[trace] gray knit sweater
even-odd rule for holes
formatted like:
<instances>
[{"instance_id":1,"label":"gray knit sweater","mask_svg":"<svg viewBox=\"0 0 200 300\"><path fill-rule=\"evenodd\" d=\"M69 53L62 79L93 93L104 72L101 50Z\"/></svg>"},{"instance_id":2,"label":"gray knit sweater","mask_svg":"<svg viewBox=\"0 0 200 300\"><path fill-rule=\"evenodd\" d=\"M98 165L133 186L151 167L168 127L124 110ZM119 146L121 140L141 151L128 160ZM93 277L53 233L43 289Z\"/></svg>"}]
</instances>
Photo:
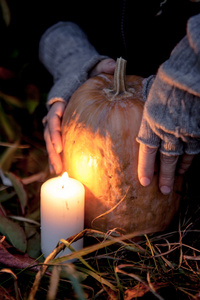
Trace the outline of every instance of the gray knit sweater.
<instances>
[{"instance_id":1,"label":"gray knit sweater","mask_svg":"<svg viewBox=\"0 0 200 300\"><path fill-rule=\"evenodd\" d=\"M152 85L145 104L142 121L137 140L152 147L159 147L162 153L174 155L179 155L183 153L192 154L200 153L200 14L189 19L187 26L187 34L173 50L169 59L161 65Z\"/></svg>"},{"instance_id":2,"label":"gray knit sweater","mask_svg":"<svg viewBox=\"0 0 200 300\"><path fill-rule=\"evenodd\" d=\"M53 77L54 83L48 95L47 102L48 107L57 101L64 101L68 102L70 97L79 86L88 79L88 72L99 62L107 57L99 54L94 47L90 44L86 35L77 24L69 22L59 22L48 29L41 38L39 46L39 57L41 61Z\"/></svg>"},{"instance_id":3,"label":"gray knit sweater","mask_svg":"<svg viewBox=\"0 0 200 300\"><path fill-rule=\"evenodd\" d=\"M143 118L137 140L152 147L159 147L161 152L167 154L178 155L184 152L190 154L196 154L200 152L200 14L189 19L187 26L187 34L173 50L169 59L161 65L156 75L147 78L144 87L143 94L146 101L143 114ZM49 93L47 101L48 106L57 101L63 101L68 102L70 97L73 93L81 84L87 80L89 71L100 61L108 57L99 54L89 42L86 35L76 24L68 22L60 22L47 30L41 38L39 50L39 56L41 61L52 75L54 79L54 84Z\"/></svg>"}]
</instances>

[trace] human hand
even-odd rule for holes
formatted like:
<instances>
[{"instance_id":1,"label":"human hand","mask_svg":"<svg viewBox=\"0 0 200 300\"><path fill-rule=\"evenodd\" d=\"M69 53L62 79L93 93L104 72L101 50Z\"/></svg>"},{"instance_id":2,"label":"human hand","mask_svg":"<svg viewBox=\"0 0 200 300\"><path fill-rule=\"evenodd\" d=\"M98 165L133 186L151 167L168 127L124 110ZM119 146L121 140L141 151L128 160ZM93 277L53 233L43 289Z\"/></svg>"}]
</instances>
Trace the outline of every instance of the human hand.
<instances>
[{"instance_id":1,"label":"human hand","mask_svg":"<svg viewBox=\"0 0 200 300\"><path fill-rule=\"evenodd\" d=\"M110 58L106 59L105 59L101 61L93 68L89 74L89 78L95 76L96 76L102 73L110 74L114 74L114 72L116 64L115 60L114 60Z\"/></svg>"},{"instance_id":2,"label":"human hand","mask_svg":"<svg viewBox=\"0 0 200 300\"><path fill-rule=\"evenodd\" d=\"M138 177L140 182L143 186L147 186L151 183L155 169L155 163L158 151L160 152L160 163L158 163L159 181L159 185L160 191L164 194L168 194L172 191L175 175L175 173L184 174L188 169L192 163L194 156L200 152L200 138L199 115L200 108L199 103L199 97L195 96L180 89L170 85L163 81L158 74L151 88L144 106L143 116L137 140L140 144L138 162Z\"/></svg>"},{"instance_id":3,"label":"human hand","mask_svg":"<svg viewBox=\"0 0 200 300\"><path fill-rule=\"evenodd\" d=\"M45 126L44 133L44 137L46 144L46 148L48 153L49 161L49 167L50 173L54 173L58 174L63 171L63 166L61 154L63 150L62 140L61 133L61 123L62 117L66 106L67 105L63 102L58 101L53 104L52 105L47 115L43 120ZM115 61L112 59L106 59L101 61L93 68L89 74L89 78L100 74L101 73L114 74L115 65Z\"/></svg>"},{"instance_id":4,"label":"human hand","mask_svg":"<svg viewBox=\"0 0 200 300\"><path fill-rule=\"evenodd\" d=\"M194 155L185 154L181 156L175 155L166 155L160 152L159 182L159 187L161 192L166 195L170 193L173 187L176 168L179 174L183 174L187 171L191 164L194 157ZM157 148L150 147L140 142L139 153L138 172L138 176L140 183L144 186L148 186L151 182L154 174L155 166L155 162L158 150Z\"/></svg>"},{"instance_id":5,"label":"human hand","mask_svg":"<svg viewBox=\"0 0 200 300\"><path fill-rule=\"evenodd\" d=\"M48 153L49 161L49 167L50 173L54 173L58 174L62 172L63 168L63 165L61 155L63 148L62 144L61 131L61 121L65 108L66 104L63 102L58 101L58 102L53 103L47 115L43 120L43 124L45 125L44 132L44 137L46 144L46 148Z\"/></svg>"}]
</instances>

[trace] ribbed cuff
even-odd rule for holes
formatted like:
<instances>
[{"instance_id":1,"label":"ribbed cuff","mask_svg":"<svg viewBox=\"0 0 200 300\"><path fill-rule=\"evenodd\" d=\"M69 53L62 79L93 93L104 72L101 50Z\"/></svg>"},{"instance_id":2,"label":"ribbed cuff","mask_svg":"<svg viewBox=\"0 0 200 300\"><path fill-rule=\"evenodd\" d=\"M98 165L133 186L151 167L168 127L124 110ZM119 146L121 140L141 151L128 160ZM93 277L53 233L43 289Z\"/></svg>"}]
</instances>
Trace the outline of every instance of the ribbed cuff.
<instances>
[{"instance_id":1,"label":"ribbed cuff","mask_svg":"<svg viewBox=\"0 0 200 300\"><path fill-rule=\"evenodd\" d=\"M150 77L144 79L143 82L143 91L142 89L143 100L146 101L150 90L155 78L155 75L153 75L149 76Z\"/></svg>"},{"instance_id":2,"label":"ribbed cuff","mask_svg":"<svg viewBox=\"0 0 200 300\"><path fill-rule=\"evenodd\" d=\"M61 102L65 104L66 104L66 101L62 98L56 97L54 98L50 98L48 102L47 103L47 109L49 110L52 105L57 102Z\"/></svg>"},{"instance_id":3,"label":"ribbed cuff","mask_svg":"<svg viewBox=\"0 0 200 300\"><path fill-rule=\"evenodd\" d=\"M98 55L98 54L93 56L90 60L86 61L81 70L80 73L68 74L65 75L57 81L55 83L52 87L48 95L47 100L47 105L50 105L51 101L51 99L58 98L64 99L66 103L68 103L70 98L75 91L88 79L88 74L91 69L98 63L102 60L107 58L109 57Z\"/></svg>"}]
</instances>

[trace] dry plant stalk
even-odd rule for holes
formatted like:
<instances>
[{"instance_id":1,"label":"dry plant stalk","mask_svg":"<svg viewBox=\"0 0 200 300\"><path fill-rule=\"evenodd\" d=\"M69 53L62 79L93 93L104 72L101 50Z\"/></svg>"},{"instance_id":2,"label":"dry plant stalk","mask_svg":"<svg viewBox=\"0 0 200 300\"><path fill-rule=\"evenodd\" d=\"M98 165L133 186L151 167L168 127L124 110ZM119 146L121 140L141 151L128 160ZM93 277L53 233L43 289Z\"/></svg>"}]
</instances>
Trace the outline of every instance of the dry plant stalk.
<instances>
[{"instance_id":1,"label":"dry plant stalk","mask_svg":"<svg viewBox=\"0 0 200 300\"><path fill-rule=\"evenodd\" d=\"M110 236L112 235L107 236L108 240L101 243L97 245L93 245L86 248L80 250L69 255L58 258L59 262L65 261L69 259L78 258L95 251L112 245L112 244L119 243L123 243L123 245L127 245L122 241L131 239L137 236L140 236L144 233L137 232L133 232L135 233L130 233L126 235L116 237ZM60 243L49 255L45 260L35 277L35 280L32 287L29 295L28 300L34 300L37 291L41 280L50 265L56 265L54 264L58 262L56 261L52 261L60 252L66 248L66 246L64 243ZM103 233L92 229L86 229L84 230L78 234L72 236L66 240L69 244L78 240L86 236L90 236L102 238L105 238L106 234ZM143 253L146 251L141 247L133 245L133 250L138 252Z\"/></svg>"}]
</instances>

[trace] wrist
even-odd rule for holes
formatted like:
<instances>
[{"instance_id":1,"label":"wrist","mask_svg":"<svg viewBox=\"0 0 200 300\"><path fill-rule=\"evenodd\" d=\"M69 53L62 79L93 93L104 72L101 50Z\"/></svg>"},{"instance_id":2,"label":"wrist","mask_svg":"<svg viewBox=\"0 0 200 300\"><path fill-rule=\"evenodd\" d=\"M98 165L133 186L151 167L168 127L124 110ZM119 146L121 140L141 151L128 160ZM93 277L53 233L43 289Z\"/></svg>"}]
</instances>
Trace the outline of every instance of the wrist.
<instances>
[{"instance_id":1,"label":"wrist","mask_svg":"<svg viewBox=\"0 0 200 300\"><path fill-rule=\"evenodd\" d=\"M58 103L62 103L66 106L67 103L66 102L62 97L54 97L56 98L52 98L47 101L47 107L48 111L49 111L53 104Z\"/></svg>"}]
</instances>

